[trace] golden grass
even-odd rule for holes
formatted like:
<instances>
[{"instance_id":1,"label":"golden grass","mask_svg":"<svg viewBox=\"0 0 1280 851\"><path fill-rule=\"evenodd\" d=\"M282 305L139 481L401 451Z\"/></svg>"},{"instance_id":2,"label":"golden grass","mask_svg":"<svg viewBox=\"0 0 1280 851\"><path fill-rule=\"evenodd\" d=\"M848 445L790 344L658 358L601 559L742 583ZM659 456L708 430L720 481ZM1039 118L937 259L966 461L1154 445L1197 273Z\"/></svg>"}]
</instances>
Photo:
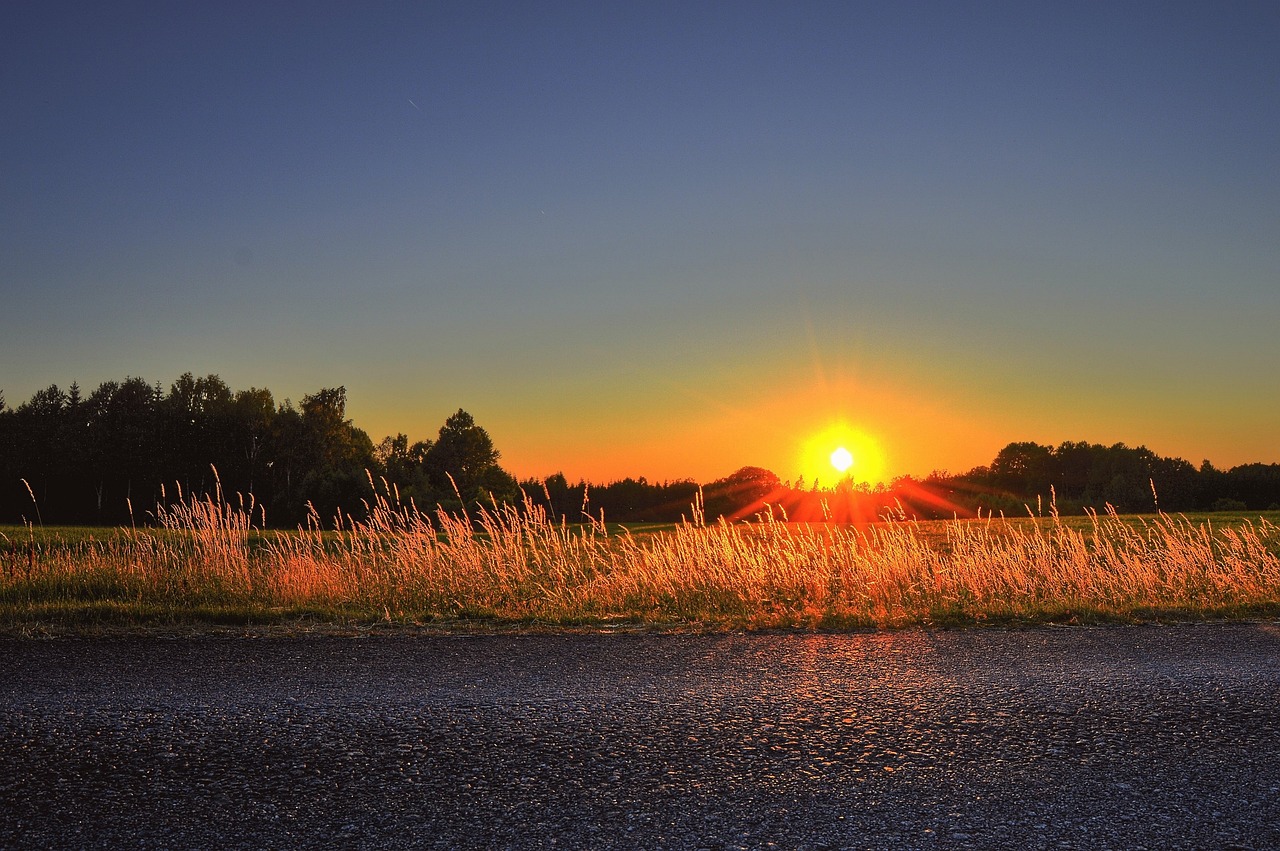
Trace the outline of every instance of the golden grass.
<instances>
[{"instance_id":1,"label":"golden grass","mask_svg":"<svg viewBox=\"0 0 1280 851\"><path fill-rule=\"evenodd\" d=\"M12 545L0 571L0 625L22 629L34 623L124 622L184 624L203 621L266 623L298 617L344 622L545 624L565 627L623 622L710 629L887 627L921 624L1084 622L1264 616L1280 614L1280 527L1265 518L1226 528L1163 514L1147 520L1095 514L1084 527L1066 525L1055 514L1030 524L997 518L933 523L891 522L865 527L791 525L766 514L748 523L705 522L697 504L690 519L670 530L646 535L612 532L600 522L579 527L555 522L534 503L480 509L469 518L438 511L430 516L379 495L361 522L342 516L327 533L316 516L295 534L257 535L253 502L232 504L214 496L157 509L157 527L64 546L31 540L26 548Z\"/></svg>"}]
</instances>

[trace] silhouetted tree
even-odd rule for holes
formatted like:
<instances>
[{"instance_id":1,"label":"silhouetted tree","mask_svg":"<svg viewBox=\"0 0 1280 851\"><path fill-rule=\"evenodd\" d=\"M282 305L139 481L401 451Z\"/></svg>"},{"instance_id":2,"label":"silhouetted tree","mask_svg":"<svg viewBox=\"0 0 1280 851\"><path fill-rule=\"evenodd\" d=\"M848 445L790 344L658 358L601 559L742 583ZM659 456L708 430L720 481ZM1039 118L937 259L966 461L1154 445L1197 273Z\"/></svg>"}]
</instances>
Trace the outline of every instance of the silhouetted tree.
<instances>
[{"instance_id":1,"label":"silhouetted tree","mask_svg":"<svg viewBox=\"0 0 1280 851\"><path fill-rule=\"evenodd\" d=\"M1031 442L1017 442L1009 444L998 452L990 467L990 473L998 484L1008 490L1023 494L1047 494L1054 479L1054 470L1052 448Z\"/></svg>"},{"instance_id":2,"label":"silhouetted tree","mask_svg":"<svg viewBox=\"0 0 1280 851\"><path fill-rule=\"evenodd\" d=\"M105 381L84 402L90 448L89 465L95 492L95 508L99 522L118 522L138 519L157 502L161 480L160 437L156 415L157 394L150 384L141 378L128 378L123 382Z\"/></svg>"},{"instance_id":3,"label":"silhouetted tree","mask_svg":"<svg viewBox=\"0 0 1280 851\"><path fill-rule=\"evenodd\" d=\"M764 468L749 466L738 469L728 476L713 482L704 488L704 509L708 517L730 516L735 517L744 517L764 510L767 502L780 504L784 501L782 483L776 474Z\"/></svg>"},{"instance_id":4,"label":"silhouetted tree","mask_svg":"<svg viewBox=\"0 0 1280 851\"><path fill-rule=\"evenodd\" d=\"M62 471L57 449L57 438L65 420L66 394L55 384L36 392L27 402L19 404L12 417L13 432L11 445L13 477L6 485L17 498L16 503L24 509L20 516L30 517L34 508L30 503L30 497L21 481L25 479L42 509L41 515L58 516L58 507L53 501L60 497L58 486Z\"/></svg>"},{"instance_id":5,"label":"silhouetted tree","mask_svg":"<svg viewBox=\"0 0 1280 851\"><path fill-rule=\"evenodd\" d=\"M159 428L162 435L163 467L166 479L178 481L188 493L209 493L215 490L214 470L216 469L225 494L248 491L248 484L233 450L234 418L231 389L216 374L196 379L189 371L180 376L157 406Z\"/></svg>"},{"instance_id":6,"label":"silhouetted tree","mask_svg":"<svg viewBox=\"0 0 1280 851\"><path fill-rule=\"evenodd\" d=\"M375 451L381 474L394 489L402 504L413 504L420 511L430 511L439 501L428 480L426 468L426 459L431 446L430 441L420 441L410 444L408 436L399 432L394 438L389 436L383 439Z\"/></svg>"},{"instance_id":7,"label":"silhouetted tree","mask_svg":"<svg viewBox=\"0 0 1280 851\"><path fill-rule=\"evenodd\" d=\"M1205 459L1200 466L1197 479L1198 487L1198 507L1211 506L1220 499L1228 497L1229 480L1226 473L1214 467L1209 460Z\"/></svg>"},{"instance_id":8,"label":"silhouetted tree","mask_svg":"<svg viewBox=\"0 0 1280 851\"><path fill-rule=\"evenodd\" d=\"M438 436L425 452L424 465L429 483L439 497L442 505L468 508L477 502L510 501L518 498L519 490L515 479L497 464L500 455L487 431L476 424L473 417L464 410L460 409L447 419ZM459 496L462 505L456 505Z\"/></svg>"},{"instance_id":9,"label":"silhouetted tree","mask_svg":"<svg viewBox=\"0 0 1280 851\"><path fill-rule=\"evenodd\" d=\"M1244 502L1249 510L1264 510L1280 502L1280 464L1251 463L1234 467L1226 473L1230 497Z\"/></svg>"},{"instance_id":10,"label":"silhouetted tree","mask_svg":"<svg viewBox=\"0 0 1280 851\"><path fill-rule=\"evenodd\" d=\"M335 517L340 509L352 512L361 505L361 498L369 496L368 472L374 468L376 461L372 442L365 432L355 427L345 416L346 387L323 389L301 400L301 429L299 435L303 448L302 463L304 469L302 489L323 522Z\"/></svg>"},{"instance_id":11,"label":"silhouetted tree","mask_svg":"<svg viewBox=\"0 0 1280 851\"><path fill-rule=\"evenodd\" d=\"M521 490L537 503L545 506L551 519L575 522L582 520L583 503L589 487L583 482L579 482L576 486L570 485L562 471L558 472L542 480L528 480L520 484Z\"/></svg>"},{"instance_id":12,"label":"silhouetted tree","mask_svg":"<svg viewBox=\"0 0 1280 851\"><path fill-rule=\"evenodd\" d=\"M274 398L270 390L255 388L235 392L230 405L231 416L229 425L232 431L229 442L235 453L239 472L237 479L246 481L245 489L251 493L256 493L256 487L261 483L264 464L270 464L271 452L270 437L276 413Z\"/></svg>"}]
</instances>

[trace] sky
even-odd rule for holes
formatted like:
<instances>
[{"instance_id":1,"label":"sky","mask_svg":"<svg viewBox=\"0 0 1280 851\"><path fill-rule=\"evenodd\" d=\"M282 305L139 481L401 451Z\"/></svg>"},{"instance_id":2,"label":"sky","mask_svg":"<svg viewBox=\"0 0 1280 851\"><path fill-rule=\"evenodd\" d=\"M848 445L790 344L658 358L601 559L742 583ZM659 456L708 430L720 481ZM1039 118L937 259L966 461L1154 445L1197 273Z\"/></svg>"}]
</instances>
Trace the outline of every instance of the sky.
<instances>
[{"instance_id":1,"label":"sky","mask_svg":"<svg viewBox=\"0 0 1280 851\"><path fill-rule=\"evenodd\" d=\"M349 416L372 437L430 438L461 407L491 433L506 468L519 477L714 479L751 464L789 478L836 476L824 460L836 443L849 444L859 480L971 469L1012 441L1123 443L1222 467L1280 459L1280 4L1146 2L306 3L15 3L0 5L0 383L11 408L44 387L141 377L167 386L182 373L218 374L234 389L268 387L279 401L345 385Z\"/></svg>"}]
</instances>

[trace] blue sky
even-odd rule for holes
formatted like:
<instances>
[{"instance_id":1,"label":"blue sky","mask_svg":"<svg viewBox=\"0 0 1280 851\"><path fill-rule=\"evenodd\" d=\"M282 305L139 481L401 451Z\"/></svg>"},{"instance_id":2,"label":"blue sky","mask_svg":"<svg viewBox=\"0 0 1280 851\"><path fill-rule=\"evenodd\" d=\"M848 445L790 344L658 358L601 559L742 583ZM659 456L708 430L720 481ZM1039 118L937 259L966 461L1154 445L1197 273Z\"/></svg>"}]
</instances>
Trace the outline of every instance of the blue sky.
<instances>
[{"instance_id":1,"label":"blue sky","mask_svg":"<svg viewBox=\"0 0 1280 851\"><path fill-rule=\"evenodd\" d=\"M459 406L488 428L517 475L716 477L750 463L797 475L799 445L837 420L879 441L884 475L971 467L1013 440L1127 442L1197 462L1280 461L1280 343L1280 7L1270 3L498 4L17 4L0 9L0 293L4 307L0 386L12 406L51 383L92 386L133 374L167 385L182 372L219 373L232 387L267 386L281 399L345 384L352 416L376 439L400 431L426 438Z\"/></svg>"}]
</instances>

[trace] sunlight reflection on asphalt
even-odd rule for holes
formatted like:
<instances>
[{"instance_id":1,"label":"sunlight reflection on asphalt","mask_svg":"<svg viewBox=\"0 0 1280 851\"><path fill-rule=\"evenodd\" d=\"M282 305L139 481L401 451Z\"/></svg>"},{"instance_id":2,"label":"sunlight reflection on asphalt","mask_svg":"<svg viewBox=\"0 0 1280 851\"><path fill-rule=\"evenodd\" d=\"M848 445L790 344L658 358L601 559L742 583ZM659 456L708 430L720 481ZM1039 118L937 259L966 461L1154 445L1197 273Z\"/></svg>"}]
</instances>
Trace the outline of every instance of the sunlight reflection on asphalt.
<instances>
[{"instance_id":1,"label":"sunlight reflection on asphalt","mask_svg":"<svg viewBox=\"0 0 1280 851\"><path fill-rule=\"evenodd\" d=\"M1280 629L1266 625L829 634L825 635L424 637L3 642L0 685L0 843L7 847L317 844L375 847L762 847L772 840L785 847L1164 847L1170 845L1260 847L1280 846Z\"/></svg>"}]
</instances>

